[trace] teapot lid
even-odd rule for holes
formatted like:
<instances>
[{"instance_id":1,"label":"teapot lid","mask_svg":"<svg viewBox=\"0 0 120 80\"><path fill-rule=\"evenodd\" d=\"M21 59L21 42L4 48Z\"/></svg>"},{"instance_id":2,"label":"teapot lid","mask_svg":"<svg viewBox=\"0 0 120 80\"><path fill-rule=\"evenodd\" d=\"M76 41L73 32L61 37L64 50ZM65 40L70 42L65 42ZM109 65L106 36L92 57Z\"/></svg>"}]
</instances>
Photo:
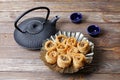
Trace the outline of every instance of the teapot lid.
<instances>
[{"instance_id":1,"label":"teapot lid","mask_svg":"<svg viewBox=\"0 0 120 80\"><path fill-rule=\"evenodd\" d=\"M46 32L42 31L44 26L46 27L46 25L49 26L50 22L48 19L50 12L49 8L45 7L35 7L37 8L33 8L23 13L15 22L15 25L14 23L16 30L15 28L14 34L14 38L17 43L22 46L26 48L36 50L36 49L40 49L42 45L43 41L50 37L50 36L55 34L56 33L56 29L48 30L48 33L44 33ZM45 19L40 17L35 17L27 19L22 22L18 25L17 24L20 19L26 14L34 10L35 10L38 9L46 9L47 11L47 15ZM44 36L43 34L48 34Z\"/></svg>"}]
</instances>

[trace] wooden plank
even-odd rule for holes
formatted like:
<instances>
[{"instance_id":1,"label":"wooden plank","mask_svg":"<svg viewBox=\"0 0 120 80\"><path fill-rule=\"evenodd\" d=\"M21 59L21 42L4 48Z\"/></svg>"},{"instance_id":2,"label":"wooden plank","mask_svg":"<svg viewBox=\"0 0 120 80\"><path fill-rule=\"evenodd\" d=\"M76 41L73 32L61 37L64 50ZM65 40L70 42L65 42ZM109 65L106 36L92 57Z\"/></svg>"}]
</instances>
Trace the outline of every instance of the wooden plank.
<instances>
[{"instance_id":1,"label":"wooden plank","mask_svg":"<svg viewBox=\"0 0 120 80\"><path fill-rule=\"evenodd\" d=\"M24 11L33 7L40 6L46 6L50 8L52 12L53 11L103 11L101 12L106 11L118 12L120 11L119 4L118 2L76 2L78 3L74 2L75 3L71 2L58 2L60 3L56 2L30 2L26 1L26 3L25 1L23 5L23 2L2 2L0 6L0 11ZM18 5L15 5L16 4Z\"/></svg>"},{"instance_id":2,"label":"wooden plank","mask_svg":"<svg viewBox=\"0 0 120 80\"><path fill-rule=\"evenodd\" d=\"M20 72L0 72L0 79L3 80L54 80L52 79L59 80L114 80L112 79L117 80L119 80L120 76L120 74L92 74L88 75L76 74L71 75L69 74L64 74L64 75L53 72L46 73L34 72L22 72L24 73Z\"/></svg>"},{"instance_id":3,"label":"wooden plank","mask_svg":"<svg viewBox=\"0 0 120 80\"><path fill-rule=\"evenodd\" d=\"M86 75L86 78L84 79L91 80L114 80L112 79L116 80L119 80L120 78L119 74L92 74L90 75Z\"/></svg>"},{"instance_id":4,"label":"wooden plank","mask_svg":"<svg viewBox=\"0 0 120 80\"><path fill-rule=\"evenodd\" d=\"M40 59L0 59L0 71L27 71L38 72L42 72L46 73L50 71L50 69L46 66L44 64ZM101 59L99 60L97 59L93 61L93 63L87 66L86 65L84 69L79 72L82 73L91 73L91 72L103 74L101 73L120 73L120 66L119 68L120 64L119 65L120 61L120 60L108 60L102 61Z\"/></svg>"},{"instance_id":5,"label":"wooden plank","mask_svg":"<svg viewBox=\"0 0 120 80\"><path fill-rule=\"evenodd\" d=\"M87 22L105 22L102 18L102 12L88 12L90 13L86 12L81 12L83 15L83 20L85 20ZM0 22L6 22L6 21L8 22L12 21L12 22L16 20L17 17L23 13L24 12L14 12L12 11L8 12L3 12L3 11L0 13L1 17ZM74 13L72 12L51 12L49 19L50 19L56 16L56 15L60 16L60 18L59 22L66 21L66 22L70 22L70 18L69 18L71 13ZM45 17L46 13L47 12L36 11L38 12L33 12L29 14L22 18L25 19L33 17ZM115 15L112 16L116 16L120 14L119 13Z\"/></svg>"},{"instance_id":6,"label":"wooden plank","mask_svg":"<svg viewBox=\"0 0 120 80\"><path fill-rule=\"evenodd\" d=\"M112 23L114 24L107 23L103 24L97 23L84 23L84 22L80 24L69 23L65 22L60 22L62 23L57 23L57 25L56 25L59 30L68 31L79 31L83 33L83 34L87 34L86 29L88 26L94 24L99 26L102 30L102 34L105 33L109 33L118 32L119 34L120 30L120 27L119 29L120 24L116 24ZM108 27L109 27L109 28L108 29ZM105 36L105 35L104 34L104 36Z\"/></svg>"},{"instance_id":7,"label":"wooden plank","mask_svg":"<svg viewBox=\"0 0 120 80\"><path fill-rule=\"evenodd\" d=\"M108 34L104 34L104 36L102 35L103 38L100 37L94 38L87 35L85 35L90 41L94 42L95 45L101 47L110 48L111 49L115 47L119 47L120 45L120 33L110 33L112 34L106 33ZM6 34L2 33L4 34L0 34L1 37L0 44L1 47L11 47L20 48L17 43L16 43L14 39L13 34L8 34L4 33ZM112 35L112 39L111 37Z\"/></svg>"},{"instance_id":8,"label":"wooden plank","mask_svg":"<svg viewBox=\"0 0 120 80\"><path fill-rule=\"evenodd\" d=\"M43 63L40 59L0 59L0 71L39 71L44 72L45 71L49 71L49 70Z\"/></svg>"},{"instance_id":9,"label":"wooden plank","mask_svg":"<svg viewBox=\"0 0 120 80\"><path fill-rule=\"evenodd\" d=\"M0 42L0 46L4 47L5 45L9 45L7 46L11 47L14 46L12 47L17 46L18 46L14 39L13 34L9 35L10 34L0 34L0 39L1 37ZM8 40L9 40L9 41L8 42Z\"/></svg>"},{"instance_id":10,"label":"wooden plank","mask_svg":"<svg viewBox=\"0 0 120 80\"><path fill-rule=\"evenodd\" d=\"M98 24L101 28L102 31L99 37L95 38L90 37L86 32L86 28L89 24L90 26L90 23L86 24L87 23L78 25L77 24L69 23L58 23L57 29L58 28L59 30L66 31L78 31L82 32L86 36L92 41L99 46L106 47L112 47L110 48L120 46L120 41L119 43L120 39L120 29L119 24ZM7 30L6 28L5 30L4 27L0 27L1 29L0 28L1 35L0 33L1 38L0 45L4 47L4 46L8 47L12 46L10 47L18 47L18 46L14 40L13 33L14 27L8 26ZM9 33L9 29L12 28L10 34L7 33ZM7 41L10 40L9 42ZM111 37L112 35L112 39ZM107 43L104 43L105 42Z\"/></svg>"},{"instance_id":11,"label":"wooden plank","mask_svg":"<svg viewBox=\"0 0 120 80\"><path fill-rule=\"evenodd\" d=\"M63 1L59 0L33 0L35 1L39 1L37 2L43 1L52 2L56 2L54 1L59 2L94 2L94 1L97 2L117 2L118 1L119 3L119 0L92 0L92 1L88 0L61 0Z\"/></svg>"},{"instance_id":12,"label":"wooden plank","mask_svg":"<svg viewBox=\"0 0 120 80\"><path fill-rule=\"evenodd\" d=\"M115 13L111 12L105 12L107 13L103 12L105 13L101 12L81 12L83 15L83 21L86 22L102 23L109 22L116 22L116 23L120 22L120 12ZM6 12L5 10L5 12L3 11L2 10L0 14L1 16L0 22L7 22L5 21L10 22L11 22L15 21L17 17L23 13L25 11L21 12L11 11ZM66 22L70 22L70 14L74 12L51 12L49 19L50 19L56 16L56 15L60 16L60 18L59 22L66 21ZM45 17L46 12L36 11L37 12L33 12L29 14L22 18L24 19L21 20L33 17Z\"/></svg>"},{"instance_id":13,"label":"wooden plank","mask_svg":"<svg viewBox=\"0 0 120 80\"><path fill-rule=\"evenodd\" d=\"M40 57L39 58L40 54L40 51L39 50L37 51L28 50L23 48L19 46L17 47L0 47L0 58L2 59L7 58L5 59L9 58L8 59L10 58L15 59L39 59ZM116 56L116 58L117 58L117 57Z\"/></svg>"},{"instance_id":14,"label":"wooden plank","mask_svg":"<svg viewBox=\"0 0 120 80\"><path fill-rule=\"evenodd\" d=\"M94 1L97 2L119 2L119 0L92 0L92 1L88 0L61 0L63 1L59 0L32 0L30 1L36 2L94 2ZM20 1L18 2L23 1L28 1L30 0L19 0L21 1L17 0L0 0L1 2L12 1L17 1L15 2Z\"/></svg>"},{"instance_id":15,"label":"wooden plank","mask_svg":"<svg viewBox=\"0 0 120 80\"><path fill-rule=\"evenodd\" d=\"M102 17L105 22L120 22L120 13L112 13L104 12L103 15L103 17Z\"/></svg>"},{"instance_id":16,"label":"wooden plank","mask_svg":"<svg viewBox=\"0 0 120 80\"><path fill-rule=\"evenodd\" d=\"M89 25L94 24L95 24L101 27L99 28L102 28L102 34L107 33L111 33L115 32L119 33L120 31L120 26L119 28L120 24L118 23L96 23L92 22L90 23L86 23L84 20L83 22L79 24L75 24L70 21L68 22L64 21L64 20L60 22L60 20L59 20L56 25L57 29L64 31L75 31L73 32L78 31L79 31L83 33L84 34L88 34L86 33L86 29ZM14 25L14 22L1 22L0 25L0 33L13 33L15 28L14 27L13 23Z\"/></svg>"}]
</instances>

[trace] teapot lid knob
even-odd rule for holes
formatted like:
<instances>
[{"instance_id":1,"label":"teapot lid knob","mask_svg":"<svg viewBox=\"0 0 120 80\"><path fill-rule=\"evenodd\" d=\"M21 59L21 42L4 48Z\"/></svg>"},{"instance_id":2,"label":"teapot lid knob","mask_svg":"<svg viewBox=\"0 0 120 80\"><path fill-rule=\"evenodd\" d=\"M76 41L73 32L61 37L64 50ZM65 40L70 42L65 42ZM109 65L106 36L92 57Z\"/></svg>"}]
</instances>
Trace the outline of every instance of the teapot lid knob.
<instances>
[{"instance_id":1,"label":"teapot lid knob","mask_svg":"<svg viewBox=\"0 0 120 80\"><path fill-rule=\"evenodd\" d=\"M25 32L27 32L31 34L36 34L42 31L44 27L42 26L44 26L44 22L42 22L38 20L31 20L31 21L27 23L27 27L25 28Z\"/></svg>"}]
</instances>

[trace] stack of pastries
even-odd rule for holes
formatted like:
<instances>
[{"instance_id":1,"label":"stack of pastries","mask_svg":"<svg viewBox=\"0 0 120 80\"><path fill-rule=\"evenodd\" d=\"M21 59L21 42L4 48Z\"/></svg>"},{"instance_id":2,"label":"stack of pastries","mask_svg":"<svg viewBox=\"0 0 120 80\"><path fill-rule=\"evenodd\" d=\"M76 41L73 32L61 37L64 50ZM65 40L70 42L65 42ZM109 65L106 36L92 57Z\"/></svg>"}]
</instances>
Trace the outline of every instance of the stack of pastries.
<instances>
[{"instance_id":1,"label":"stack of pastries","mask_svg":"<svg viewBox=\"0 0 120 80\"><path fill-rule=\"evenodd\" d=\"M76 38L72 37L68 37L64 35L58 35L57 37L56 35L55 41L49 40L45 42L45 46L44 47L46 51L45 58L47 63L52 65L53 64L57 64L57 66L64 69L69 67L72 66L73 66L74 69L78 69L82 68L85 64L86 63L86 59L85 55L90 51L90 47L88 41L84 40L80 41L77 41Z\"/></svg>"}]
</instances>

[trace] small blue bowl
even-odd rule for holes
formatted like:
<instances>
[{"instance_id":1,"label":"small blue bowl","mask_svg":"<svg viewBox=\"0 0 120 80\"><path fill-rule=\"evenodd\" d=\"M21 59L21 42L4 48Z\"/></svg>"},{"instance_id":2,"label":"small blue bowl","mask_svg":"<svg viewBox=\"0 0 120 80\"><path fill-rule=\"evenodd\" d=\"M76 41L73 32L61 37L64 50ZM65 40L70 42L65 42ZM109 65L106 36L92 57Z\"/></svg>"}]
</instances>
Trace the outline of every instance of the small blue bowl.
<instances>
[{"instance_id":1,"label":"small blue bowl","mask_svg":"<svg viewBox=\"0 0 120 80\"><path fill-rule=\"evenodd\" d=\"M100 34L100 28L96 25L91 25L89 26L88 26L87 30L88 34L92 36L93 37L99 36L97 35Z\"/></svg>"},{"instance_id":2,"label":"small blue bowl","mask_svg":"<svg viewBox=\"0 0 120 80\"><path fill-rule=\"evenodd\" d=\"M82 20L82 14L80 13L72 13L70 16L71 21L74 23L80 23Z\"/></svg>"}]
</instances>

